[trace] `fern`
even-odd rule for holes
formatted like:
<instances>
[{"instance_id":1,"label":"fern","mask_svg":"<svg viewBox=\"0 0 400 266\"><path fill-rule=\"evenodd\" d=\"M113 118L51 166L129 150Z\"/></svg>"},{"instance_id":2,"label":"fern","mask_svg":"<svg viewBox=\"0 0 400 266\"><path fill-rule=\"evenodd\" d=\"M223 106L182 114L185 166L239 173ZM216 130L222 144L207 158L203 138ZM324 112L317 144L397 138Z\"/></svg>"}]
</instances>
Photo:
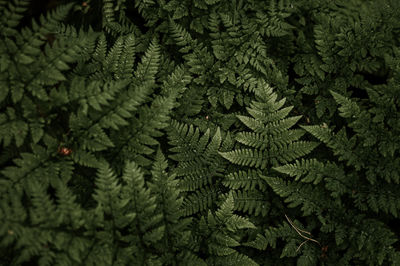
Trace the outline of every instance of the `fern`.
<instances>
[{"instance_id":1,"label":"fern","mask_svg":"<svg viewBox=\"0 0 400 266\"><path fill-rule=\"evenodd\" d=\"M316 147L316 143L304 141L297 141L302 135L299 130L295 130L291 135L289 129L298 121L300 117L283 118L282 115L278 115L280 109L284 103L284 99L276 103L276 96L268 85L263 88L260 88L256 95L259 97L260 101L253 101L248 110L249 114L253 117L243 116L237 116L252 132L239 132L236 139L247 146L253 147L256 149L238 149L230 152L220 153L223 157L236 164L264 169L272 165L276 165L278 162L285 163L305 155ZM275 120L271 120L272 116L268 114L274 114Z\"/></svg>"},{"instance_id":2,"label":"fern","mask_svg":"<svg viewBox=\"0 0 400 266\"><path fill-rule=\"evenodd\" d=\"M7 114L2 114L1 121L0 137L3 141L3 145L7 146L11 144L11 139L15 138L17 146L22 146L30 131L32 139L35 143L39 142L43 136L44 126L52 121L51 115L44 119L42 111L38 108L33 108L34 102L38 100L49 103L44 112L49 112L54 111L55 107L60 104L60 98L64 97L61 102L65 101L65 94L61 96L60 94L55 97L54 90L49 94L49 87L67 79L62 73L69 69L69 64L77 62L86 53L90 53L90 49L85 48L85 52L81 51L85 47L90 47L91 42L93 42L96 34L81 34L74 33L73 29L67 28L56 35L57 37L52 46L48 44L44 46L43 54L40 49L44 43L44 38L45 34L56 33L57 25L67 14L72 5L66 5L58 8L54 11L41 19L42 25L40 26L33 21L33 31L26 29L20 33L15 31L12 35L17 41L15 43L9 36L4 36L1 41L5 44L3 52L7 54L8 58L15 58L12 60L6 60L7 70L1 72L2 87L4 86L0 98L2 102L10 92L13 103L21 103L21 108L15 109L9 108ZM69 41L62 35L66 32L71 32L77 37ZM30 119L25 120L15 114L17 110L23 111ZM14 128L16 129L6 132L5 128ZM24 93L28 94L23 98ZM13 90L9 90L12 86Z\"/></svg>"},{"instance_id":3,"label":"fern","mask_svg":"<svg viewBox=\"0 0 400 266\"><path fill-rule=\"evenodd\" d=\"M23 13L27 10L29 3L29 1L21 0L17 0L13 1L8 1L8 4L6 8L6 2L2 2L1 5L0 9L2 17L0 27L0 32L2 32L2 35L7 36L11 35L11 36L16 34L16 30L15 29L18 25L23 17Z\"/></svg>"},{"instance_id":4,"label":"fern","mask_svg":"<svg viewBox=\"0 0 400 266\"><path fill-rule=\"evenodd\" d=\"M188 191L187 198L183 203L186 215L190 215L213 207L213 202L217 199L217 194L220 189L221 178L226 164L219 157L218 152L227 140L224 141L219 127L211 138L209 129L200 137L200 131L192 125L181 124L173 121L169 129L168 134L172 148L169 150L175 154L170 154L170 158L178 162L177 167L173 170L180 179L179 185L183 191Z\"/></svg>"},{"instance_id":5,"label":"fern","mask_svg":"<svg viewBox=\"0 0 400 266\"><path fill-rule=\"evenodd\" d=\"M239 238L237 234L240 229L253 229L256 227L247 219L233 214L234 202L233 197L230 193L218 210L213 215L210 210L208 213L207 219L202 218L199 223L200 230L203 237L209 239L208 251L211 255L207 261L209 263L228 265L237 265L244 263L247 265L257 265L253 260L243 254L240 253L233 248L240 245Z\"/></svg>"},{"instance_id":6,"label":"fern","mask_svg":"<svg viewBox=\"0 0 400 266\"><path fill-rule=\"evenodd\" d=\"M316 145L316 143L297 140L305 133L298 129L289 129L300 119L297 117L285 118L292 108L288 107L282 108L285 102L285 98L277 102L277 95L273 92L271 87L265 85L256 91L257 100L251 102L250 106L246 109L251 116L238 115L239 120L251 130L250 132L238 132L235 139L240 143L251 148L240 148L226 152L219 152L223 157L233 163L242 166L260 169L256 171L247 170L247 173L243 171L230 173L224 181L223 184L235 190L235 208L256 216L260 215L266 216L271 209L270 203L265 194L268 186L264 179L270 177L264 177L271 166L276 166L280 163L285 163L308 154Z\"/></svg>"},{"instance_id":7,"label":"fern","mask_svg":"<svg viewBox=\"0 0 400 266\"><path fill-rule=\"evenodd\" d=\"M400 5L393 0L374 1L278 0L262 1L188 0L86 1L61 5L54 1L40 8L32 7L33 1L16 0L0 1L0 184L0 256L4 265L359 265L398 265L400 261L396 223L399 216L400 148L399 116L400 80L400 50L398 46Z\"/></svg>"},{"instance_id":8,"label":"fern","mask_svg":"<svg viewBox=\"0 0 400 266\"><path fill-rule=\"evenodd\" d=\"M141 82L154 82L154 77L157 72L159 63L160 61L160 49L158 45L154 42L152 43L151 43L142 60L142 61L138 66L135 72L135 77Z\"/></svg>"},{"instance_id":9,"label":"fern","mask_svg":"<svg viewBox=\"0 0 400 266\"><path fill-rule=\"evenodd\" d=\"M155 146L159 145L159 138L164 135L162 130L168 127L171 113L174 107L178 106L177 100L181 97L183 92L186 90L186 86L190 79L186 71L180 67L176 67L172 73L167 78L161 88L161 94L155 95L149 104L140 106L136 112L136 116L130 119L130 129L121 133L116 131L110 136L116 142L116 148L112 150L108 157L117 162L125 158L130 158L141 165L148 165L152 162L149 158L155 150ZM134 139L129 136L136 136Z\"/></svg>"},{"instance_id":10,"label":"fern","mask_svg":"<svg viewBox=\"0 0 400 266\"><path fill-rule=\"evenodd\" d=\"M230 188L235 190L243 188L245 191L250 190L254 190L257 186L259 190L264 191L266 187L265 188L265 183L261 180L259 178L260 174L261 176L261 171L250 170L246 171L240 171L231 173L227 175L225 181L224 179L222 183L226 186Z\"/></svg>"}]
</instances>

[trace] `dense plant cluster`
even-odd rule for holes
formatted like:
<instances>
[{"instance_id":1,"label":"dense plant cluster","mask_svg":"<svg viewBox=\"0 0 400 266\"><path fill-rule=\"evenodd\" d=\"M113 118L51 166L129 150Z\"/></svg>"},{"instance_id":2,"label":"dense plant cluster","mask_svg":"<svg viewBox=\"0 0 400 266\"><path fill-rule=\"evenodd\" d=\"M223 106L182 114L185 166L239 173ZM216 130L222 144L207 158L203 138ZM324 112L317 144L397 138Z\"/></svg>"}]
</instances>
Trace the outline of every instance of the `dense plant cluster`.
<instances>
[{"instance_id":1,"label":"dense plant cluster","mask_svg":"<svg viewBox=\"0 0 400 266\"><path fill-rule=\"evenodd\" d=\"M400 3L396 0L297 0L157 0L49 1L41 10L35 9L36 2L27 0L0 0L0 265L335 265L400 265L400 155Z\"/></svg>"}]
</instances>

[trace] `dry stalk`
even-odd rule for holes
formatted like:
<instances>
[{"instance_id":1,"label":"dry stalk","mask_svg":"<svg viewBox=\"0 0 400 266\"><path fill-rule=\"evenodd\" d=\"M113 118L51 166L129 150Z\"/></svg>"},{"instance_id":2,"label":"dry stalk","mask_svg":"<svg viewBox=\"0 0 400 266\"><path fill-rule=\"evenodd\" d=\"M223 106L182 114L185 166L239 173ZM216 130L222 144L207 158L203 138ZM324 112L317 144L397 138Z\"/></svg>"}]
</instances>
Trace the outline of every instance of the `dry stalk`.
<instances>
[{"instance_id":1,"label":"dry stalk","mask_svg":"<svg viewBox=\"0 0 400 266\"><path fill-rule=\"evenodd\" d=\"M311 233L304 230L302 230L295 226L293 222L289 219L287 215L285 214L286 219L287 219L291 226L295 229L298 234L306 240L300 244L296 251L297 253L303 244L304 244L308 241L312 241L317 243L317 244L321 246L319 242L316 240L306 236L301 233L302 232L307 234L311 236Z\"/></svg>"}]
</instances>

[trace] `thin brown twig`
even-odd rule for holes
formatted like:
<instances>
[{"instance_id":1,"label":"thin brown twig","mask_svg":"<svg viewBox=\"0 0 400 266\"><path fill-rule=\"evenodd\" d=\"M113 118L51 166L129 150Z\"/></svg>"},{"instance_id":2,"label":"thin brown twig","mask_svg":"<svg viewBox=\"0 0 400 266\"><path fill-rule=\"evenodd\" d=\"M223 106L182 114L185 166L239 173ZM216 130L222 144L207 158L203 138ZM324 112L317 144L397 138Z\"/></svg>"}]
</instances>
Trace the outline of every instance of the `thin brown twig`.
<instances>
[{"instance_id":1,"label":"thin brown twig","mask_svg":"<svg viewBox=\"0 0 400 266\"><path fill-rule=\"evenodd\" d=\"M306 240L302 242L296 250L296 252L298 252L303 244L304 244L310 240Z\"/></svg>"},{"instance_id":2,"label":"thin brown twig","mask_svg":"<svg viewBox=\"0 0 400 266\"><path fill-rule=\"evenodd\" d=\"M296 231L300 231L307 234L311 235L311 233L307 231L299 229L299 228L295 226L291 220L290 220L286 214L285 215L286 218L290 224Z\"/></svg>"},{"instance_id":3,"label":"thin brown twig","mask_svg":"<svg viewBox=\"0 0 400 266\"><path fill-rule=\"evenodd\" d=\"M311 233L304 230L302 230L295 226L293 222L289 219L287 215L285 213L285 216L289 223L295 230L299 235L305 239L306 239L305 241L301 243L299 247L298 247L296 251L297 253L300 248L300 247L308 241L312 241L317 243L317 244L321 246L321 244L316 240L309 237L303 235L301 232L305 233L311 236Z\"/></svg>"}]
</instances>

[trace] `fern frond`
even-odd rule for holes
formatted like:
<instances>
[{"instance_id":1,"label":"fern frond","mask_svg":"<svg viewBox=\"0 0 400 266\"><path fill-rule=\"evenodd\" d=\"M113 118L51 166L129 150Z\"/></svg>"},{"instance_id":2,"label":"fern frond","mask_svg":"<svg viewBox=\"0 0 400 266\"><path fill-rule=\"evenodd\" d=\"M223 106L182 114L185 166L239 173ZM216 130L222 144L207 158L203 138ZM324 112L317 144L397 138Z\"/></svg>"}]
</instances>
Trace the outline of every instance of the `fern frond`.
<instances>
[{"instance_id":1,"label":"fern frond","mask_svg":"<svg viewBox=\"0 0 400 266\"><path fill-rule=\"evenodd\" d=\"M301 129L302 128L311 134L324 143L328 145L331 145L333 136L332 130L324 126L315 125L309 126L305 126L301 125Z\"/></svg>"},{"instance_id":2,"label":"fern frond","mask_svg":"<svg viewBox=\"0 0 400 266\"><path fill-rule=\"evenodd\" d=\"M261 179L260 180L261 172L250 169L247 172L243 171L239 171L228 174L222 183L226 186L230 188L235 190L239 189L243 189L244 191L253 190L257 187L260 191L265 191L266 187L266 186L265 182Z\"/></svg>"},{"instance_id":3,"label":"fern frond","mask_svg":"<svg viewBox=\"0 0 400 266\"><path fill-rule=\"evenodd\" d=\"M14 108L8 107L6 113L0 114L0 142L3 141L3 147L8 147L11 143L12 139L15 139L16 146L19 147L23 144L26 137L29 131L29 128L27 123L21 120L17 119Z\"/></svg>"},{"instance_id":4,"label":"fern frond","mask_svg":"<svg viewBox=\"0 0 400 266\"><path fill-rule=\"evenodd\" d=\"M359 112L360 114L360 109L358 105L347 98L333 91L330 91L336 102L342 106L340 108L339 106L340 115L345 118L358 118Z\"/></svg>"},{"instance_id":5,"label":"fern frond","mask_svg":"<svg viewBox=\"0 0 400 266\"><path fill-rule=\"evenodd\" d=\"M172 37L174 38L177 45L182 47L179 51L179 52L184 53L186 53L191 49L192 45L195 45L192 38L188 32L180 25L176 23L172 20L169 21L169 26L171 33Z\"/></svg>"},{"instance_id":6,"label":"fern frond","mask_svg":"<svg viewBox=\"0 0 400 266\"><path fill-rule=\"evenodd\" d=\"M295 163L291 164L287 164L282 166L274 167L273 169L290 176L295 177L296 181L300 179L300 177L301 177L307 173L317 171L321 171L321 170L324 166L324 164L320 162L315 159L301 159L300 161L296 159ZM315 176L314 184L318 184L321 181L322 177L320 176ZM303 180L301 181L305 181L307 180Z\"/></svg>"},{"instance_id":7,"label":"fern frond","mask_svg":"<svg viewBox=\"0 0 400 266\"><path fill-rule=\"evenodd\" d=\"M15 28L19 25L20 21L23 17L23 13L27 10L30 2L29 0L15 0L11 1L8 1L8 6L2 5L1 11L0 29L1 34L7 36L13 35L16 33Z\"/></svg>"},{"instance_id":8,"label":"fern frond","mask_svg":"<svg viewBox=\"0 0 400 266\"><path fill-rule=\"evenodd\" d=\"M227 152L219 152L220 155L224 158L235 164L246 166L254 167L262 169L266 168L267 164L267 161L265 160L268 156L268 154L262 151L255 150L251 149L238 149L233 151Z\"/></svg>"},{"instance_id":9,"label":"fern frond","mask_svg":"<svg viewBox=\"0 0 400 266\"><path fill-rule=\"evenodd\" d=\"M135 72L135 77L141 82L149 82L154 83L155 81L155 76L158 70L159 65L160 61L160 50L159 45L155 42L153 41L150 45L148 49L146 50L145 54L142 58L142 61L139 63Z\"/></svg>"},{"instance_id":10,"label":"fern frond","mask_svg":"<svg viewBox=\"0 0 400 266\"><path fill-rule=\"evenodd\" d=\"M183 210L183 215L188 216L211 208L216 200L218 195L216 189L214 188L205 186L195 191L195 193L190 194L184 201L182 206Z\"/></svg>"},{"instance_id":11,"label":"fern frond","mask_svg":"<svg viewBox=\"0 0 400 266\"><path fill-rule=\"evenodd\" d=\"M286 118L276 122L271 122L271 123L267 125L266 130L267 131L266 134L270 134L275 135L279 134L285 131L290 128L294 125L300 120L301 116L294 116L292 117Z\"/></svg>"},{"instance_id":12,"label":"fern frond","mask_svg":"<svg viewBox=\"0 0 400 266\"><path fill-rule=\"evenodd\" d=\"M305 141L298 141L284 145L272 145L272 147L270 150L270 155L271 160L275 161L276 160L280 162L281 163L286 163L292 161L305 155L309 153L319 145L319 143L317 142Z\"/></svg>"},{"instance_id":13,"label":"fern frond","mask_svg":"<svg viewBox=\"0 0 400 266\"><path fill-rule=\"evenodd\" d=\"M255 225L246 218L233 214L234 204L234 199L232 194L230 193L219 208L214 215L210 211L208 212L207 221L203 217L200 221L200 229L202 233L207 235L208 249L211 255L207 260L208 263L215 263L220 264L224 261L229 260L229 264L237 265L234 262L246 263L249 265L257 265L254 261L235 250L235 247L240 246L237 235L240 231L238 230L249 229L255 229Z\"/></svg>"},{"instance_id":14,"label":"fern frond","mask_svg":"<svg viewBox=\"0 0 400 266\"><path fill-rule=\"evenodd\" d=\"M119 36L114 43L107 54L107 55L102 63L103 63L105 70L111 73L113 73L117 72L119 68L118 63L123 52L124 44L124 38L123 36ZM104 40L100 40L98 45L102 45L103 41ZM101 46L97 48L101 49ZM101 50L100 50L97 52L101 52ZM99 59L101 58L103 57L99 57Z\"/></svg>"},{"instance_id":15,"label":"fern frond","mask_svg":"<svg viewBox=\"0 0 400 266\"><path fill-rule=\"evenodd\" d=\"M232 192L235 202L235 209L241 211L257 216L260 215L264 217L267 215L270 209L270 203L263 193L258 190L250 190L244 191L238 190Z\"/></svg>"},{"instance_id":16,"label":"fern frond","mask_svg":"<svg viewBox=\"0 0 400 266\"><path fill-rule=\"evenodd\" d=\"M241 115L237 115L237 118L250 129L256 133L262 134L261 133L265 132L265 125L263 122L253 118Z\"/></svg>"},{"instance_id":17,"label":"fern frond","mask_svg":"<svg viewBox=\"0 0 400 266\"><path fill-rule=\"evenodd\" d=\"M136 43L134 34L130 34L125 37L124 44L124 56L119 59L118 65L119 71L116 71L117 79L131 79L133 76L132 71L133 73L133 68L135 60L135 51Z\"/></svg>"},{"instance_id":18,"label":"fern frond","mask_svg":"<svg viewBox=\"0 0 400 266\"><path fill-rule=\"evenodd\" d=\"M302 210L305 215L309 215L312 213L320 214L322 212L322 208L320 206L319 201L324 201L329 202L329 196L322 190L312 186L313 185L294 182L286 181L279 178L265 177L264 179L278 195L285 198L285 202L289 203L288 207L293 208L297 206L302 205Z\"/></svg>"}]
</instances>

